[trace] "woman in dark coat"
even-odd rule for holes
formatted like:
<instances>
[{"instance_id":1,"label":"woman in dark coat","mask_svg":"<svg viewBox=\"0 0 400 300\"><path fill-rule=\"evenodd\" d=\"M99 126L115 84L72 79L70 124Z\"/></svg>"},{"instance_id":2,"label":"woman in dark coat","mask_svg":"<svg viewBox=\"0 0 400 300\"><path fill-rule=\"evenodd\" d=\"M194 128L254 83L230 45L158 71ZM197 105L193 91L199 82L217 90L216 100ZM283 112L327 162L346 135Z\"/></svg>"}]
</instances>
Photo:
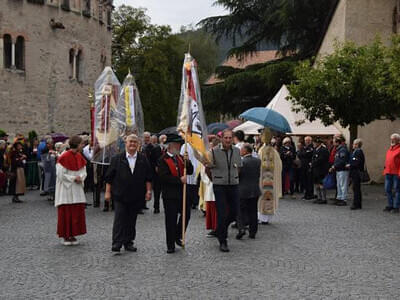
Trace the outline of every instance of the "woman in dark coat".
<instances>
[{"instance_id":1,"label":"woman in dark coat","mask_svg":"<svg viewBox=\"0 0 400 300\"><path fill-rule=\"evenodd\" d=\"M327 202L326 194L326 190L323 185L323 180L329 171L329 152L325 145L323 144L321 139L317 137L314 143L314 151L312 159L311 166L313 177L315 190L318 198L313 203L320 204L326 204Z\"/></svg>"},{"instance_id":2,"label":"woman in dark coat","mask_svg":"<svg viewBox=\"0 0 400 300\"><path fill-rule=\"evenodd\" d=\"M26 162L27 157L23 151L23 146L21 142L16 142L13 146L10 156L11 160L10 174L11 174L9 190L9 195L13 195L12 202L15 203L20 203L23 201L19 199L19 196L24 195L26 190L26 185L24 169Z\"/></svg>"}]
</instances>

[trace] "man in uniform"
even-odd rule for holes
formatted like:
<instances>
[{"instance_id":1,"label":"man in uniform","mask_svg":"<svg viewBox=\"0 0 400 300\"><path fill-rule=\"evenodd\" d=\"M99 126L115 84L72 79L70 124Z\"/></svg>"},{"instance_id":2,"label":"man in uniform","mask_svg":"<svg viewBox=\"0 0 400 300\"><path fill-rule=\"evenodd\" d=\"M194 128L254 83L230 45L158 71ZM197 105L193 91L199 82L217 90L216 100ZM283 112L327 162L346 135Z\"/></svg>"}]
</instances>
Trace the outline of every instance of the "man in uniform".
<instances>
[{"instance_id":1,"label":"man in uniform","mask_svg":"<svg viewBox=\"0 0 400 300\"><path fill-rule=\"evenodd\" d=\"M186 161L187 176L193 173L193 167L188 158L180 155L180 151L181 145L184 141L178 134L169 134L167 138L166 144L168 144L166 153L161 158L159 162L158 173L161 185L165 215L166 236L167 248L167 253L175 253L175 243L182 248L183 244L182 241L183 203L183 185L187 183L187 178L184 174L184 161ZM185 225L187 228L190 217L191 204L188 200L186 204L186 216ZM191 199L187 197L187 200Z\"/></svg>"}]
</instances>

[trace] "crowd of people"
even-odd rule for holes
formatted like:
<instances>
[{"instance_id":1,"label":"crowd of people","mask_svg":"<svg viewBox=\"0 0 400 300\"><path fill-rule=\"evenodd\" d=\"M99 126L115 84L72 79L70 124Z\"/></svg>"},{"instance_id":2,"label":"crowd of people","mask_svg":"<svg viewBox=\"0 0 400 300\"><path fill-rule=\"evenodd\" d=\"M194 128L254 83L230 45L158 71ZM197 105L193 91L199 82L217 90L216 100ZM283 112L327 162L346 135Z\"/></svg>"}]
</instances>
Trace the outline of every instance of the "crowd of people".
<instances>
[{"instance_id":1,"label":"crowd of people","mask_svg":"<svg viewBox=\"0 0 400 300\"><path fill-rule=\"evenodd\" d=\"M112 207L115 213L112 238L112 252L119 252L122 247L127 251L135 251L136 217L148 208L145 203L153 198L153 213L159 215L161 196L165 215L167 253L175 253L175 245L183 247L182 232L183 223L188 226L192 209L201 209L206 217L206 226L210 231L208 236L218 238L221 251L228 252L227 237L230 224L237 228L236 239L242 239L248 231L249 238L255 238L259 224L268 224L277 207L276 199L286 195L291 196L301 192L303 200L319 204L328 204L327 189L336 189L334 204L338 206L347 206L349 182L352 182L353 194L352 210L361 209L362 205L361 184L365 170L365 159L362 149L362 140L356 138L350 152L343 136L325 137L306 137L298 139L296 144L291 136L271 136L262 141L259 137L245 139L244 132L227 129L218 135L210 137L210 162L204 166L196 159L193 149L178 135L174 133L158 136L145 131L143 141L133 134L125 138L124 151L112 158L111 163L102 174L104 182L104 210L108 211ZM57 232L65 245L77 245L76 236L86 233L85 210L87 204L85 192L94 190L96 178L91 160L93 146L89 136L85 133L56 144L50 135L31 141L18 134L11 144L6 134L0 137L0 192L12 195L12 203L23 202L19 197L25 194L26 187L41 189L41 195L53 201L58 211L58 223ZM398 212L400 203L400 186L398 177L400 164L400 135L393 134L385 165L385 187L388 198L388 205L384 211ZM186 184L187 202L184 221L182 203L183 185ZM393 198L392 189L397 193Z\"/></svg>"}]
</instances>

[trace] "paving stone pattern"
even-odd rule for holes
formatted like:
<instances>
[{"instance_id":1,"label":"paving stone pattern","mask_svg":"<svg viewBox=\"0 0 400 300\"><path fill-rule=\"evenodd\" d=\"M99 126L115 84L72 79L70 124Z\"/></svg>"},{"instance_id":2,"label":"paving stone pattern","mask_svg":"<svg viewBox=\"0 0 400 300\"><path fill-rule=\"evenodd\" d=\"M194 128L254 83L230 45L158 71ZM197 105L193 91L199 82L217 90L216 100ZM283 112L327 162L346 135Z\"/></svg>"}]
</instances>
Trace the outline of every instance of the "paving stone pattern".
<instances>
[{"instance_id":1,"label":"paving stone pattern","mask_svg":"<svg viewBox=\"0 0 400 300\"><path fill-rule=\"evenodd\" d=\"M36 192L29 192L23 204L11 204L8 196L0 197L0 299L400 299L400 263L398 255L400 251L400 215L381 212L385 202L382 186L364 187L365 194L364 209L360 211L350 211L348 207L337 207L330 205L316 205L296 199L285 199L281 201L279 212L271 225L260 226L257 238L251 241L246 236L241 242L234 239L235 230L230 230L229 243L231 252L226 254L219 252L216 239L206 237L204 219L199 212L194 212L188 232L187 248L172 255L166 253L163 213L155 216L150 210L138 218L137 253L123 253L119 257L110 253L113 214L90 207L86 210L88 233L80 239L81 245L66 247L62 245L56 235L56 209Z\"/></svg>"}]
</instances>

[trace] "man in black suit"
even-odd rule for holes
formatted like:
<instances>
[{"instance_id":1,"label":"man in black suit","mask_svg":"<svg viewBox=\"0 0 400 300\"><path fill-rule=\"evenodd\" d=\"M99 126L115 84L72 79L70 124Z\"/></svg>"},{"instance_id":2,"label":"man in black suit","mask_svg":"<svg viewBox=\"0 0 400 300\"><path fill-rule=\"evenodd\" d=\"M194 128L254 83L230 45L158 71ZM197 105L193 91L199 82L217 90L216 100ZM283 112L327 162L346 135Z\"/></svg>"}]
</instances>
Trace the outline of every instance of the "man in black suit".
<instances>
[{"instance_id":1,"label":"man in black suit","mask_svg":"<svg viewBox=\"0 0 400 300\"><path fill-rule=\"evenodd\" d=\"M179 246L183 247L182 240L182 213L183 184L187 183L187 178L184 174L184 161L186 161L187 175L191 175L193 172L193 167L188 158L183 157L179 154L183 140L178 134L169 134L166 142L168 145L167 152L161 157L159 162L158 173L161 183L161 185L165 215L166 237L167 245L167 253L171 253L175 252L175 243ZM186 207L186 216L185 225L187 228L190 219L191 203L187 200ZM180 215L178 220L178 214Z\"/></svg>"},{"instance_id":2,"label":"man in black suit","mask_svg":"<svg viewBox=\"0 0 400 300\"><path fill-rule=\"evenodd\" d=\"M238 225L240 223L239 232L235 238L240 239L246 234L244 224L249 224L249 237L254 239L258 228L258 218L257 214L258 210L257 203L258 205L258 199L261 193L260 190L260 174L261 160L252 156L253 149L252 149L251 145L246 143L241 148L240 153L242 157L242 167L239 174L239 183L240 201L239 220Z\"/></svg>"},{"instance_id":3,"label":"man in black suit","mask_svg":"<svg viewBox=\"0 0 400 300\"><path fill-rule=\"evenodd\" d=\"M112 238L112 252L119 252L123 245L125 250L134 252L137 250L133 243L136 235L136 221L138 212L143 206L143 194L148 202L151 198L151 194L152 186L151 187L152 175L151 168L148 161L145 156L137 151L139 140L136 135L132 134L126 137L126 147L125 152L115 155L112 159L105 178L106 186L105 198L108 202L112 198L115 211Z\"/></svg>"}]
</instances>

